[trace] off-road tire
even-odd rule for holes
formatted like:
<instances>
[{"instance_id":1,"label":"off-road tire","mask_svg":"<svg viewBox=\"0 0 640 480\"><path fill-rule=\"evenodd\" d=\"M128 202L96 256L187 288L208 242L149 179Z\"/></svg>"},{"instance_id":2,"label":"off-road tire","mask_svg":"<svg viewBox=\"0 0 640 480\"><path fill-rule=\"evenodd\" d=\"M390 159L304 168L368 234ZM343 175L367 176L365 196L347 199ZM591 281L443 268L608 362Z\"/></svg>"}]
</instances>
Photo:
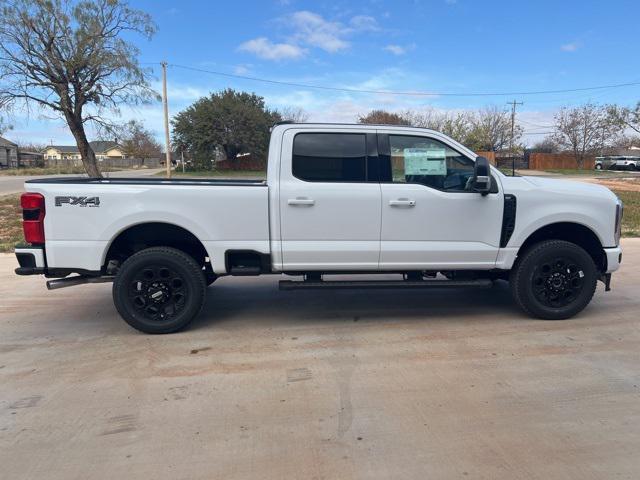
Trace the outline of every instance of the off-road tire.
<instances>
[{"instance_id":1,"label":"off-road tire","mask_svg":"<svg viewBox=\"0 0 640 480\"><path fill-rule=\"evenodd\" d=\"M531 247L518 259L510 274L510 285L513 298L519 307L531 316L548 320L557 320L570 318L584 309L590 302L595 292L598 276L598 270L591 256L578 245L563 240L548 240L539 243ZM553 301L557 293L554 282L561 284L557 288L563 288L564 284L568 283L567 289L572 291L561 290L559 301ZM542 269L552 268L551 274L545 274ZM557 267L558 262L565 262L565 267Z\"/></svg>"},{"instance_id":2,"label":"off-road tire","mask_svg":"<svg viewBox=\"0 0 640 480\"><path fill-rule=\"evenodd\" d=\"M115 307L123 319L132 327L145 333L154 334L172 333L184 328L196 317L201 310L205 299L206 282L201 266L190 256L182 251L167 247L153 247L135 253L123 263L114 281L112 290Z\"/></svg>"}]
</instances>

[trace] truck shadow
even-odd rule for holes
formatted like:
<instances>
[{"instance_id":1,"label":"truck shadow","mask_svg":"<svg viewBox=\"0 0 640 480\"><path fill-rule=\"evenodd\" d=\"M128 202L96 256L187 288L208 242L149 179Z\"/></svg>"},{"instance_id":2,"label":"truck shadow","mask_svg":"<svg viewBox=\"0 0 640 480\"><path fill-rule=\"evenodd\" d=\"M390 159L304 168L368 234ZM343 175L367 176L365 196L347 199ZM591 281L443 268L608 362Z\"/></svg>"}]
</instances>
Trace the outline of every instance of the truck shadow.
<instances>
[{"instance_id":1,"label":"truck shadow","mask_svg":"<svg viewBox=\"0 0 640 480\"><path fill-rule=\"evenodd\" d=\"M366 321L409 321L422 322L426 320L466 321L483 317L525 318L524 314L513 304L507 283L499 281L490 289L476 289L454 288L450 289L332 290L279 291L278 286L279 276L254 278L244 278L232 277L220 279L208 289L206 302L202 312L192 324L191 329L203 328L209 325L230 325L241 320L244 324L249 323L262 326L298 325L304 322L331 323Z\"/></svg>"}]
</instances>

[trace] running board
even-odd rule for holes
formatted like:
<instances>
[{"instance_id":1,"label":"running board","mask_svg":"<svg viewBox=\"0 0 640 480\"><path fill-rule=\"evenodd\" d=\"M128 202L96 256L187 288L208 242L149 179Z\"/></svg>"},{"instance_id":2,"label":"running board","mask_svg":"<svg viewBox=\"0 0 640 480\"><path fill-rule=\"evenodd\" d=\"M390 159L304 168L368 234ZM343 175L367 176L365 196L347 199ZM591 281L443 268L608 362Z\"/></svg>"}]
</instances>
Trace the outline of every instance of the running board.
<instances>
[{"instance_id":1,"label":"running board","mask_svg":"<svg viewBox=\"0 0 640 480\"><path fill-rule=\"evenodd\" d=\"M370 281L316 281L312 280L298 281L283 280L279 282L279 286L280 290L319 289L394 289L407 288L411 289L430 288L489 288L493 285L493 281L489 279L479 279L477 280L431 280L409 281L405 280L389 281L372 280Z\"/></svg>"}]
</instances>

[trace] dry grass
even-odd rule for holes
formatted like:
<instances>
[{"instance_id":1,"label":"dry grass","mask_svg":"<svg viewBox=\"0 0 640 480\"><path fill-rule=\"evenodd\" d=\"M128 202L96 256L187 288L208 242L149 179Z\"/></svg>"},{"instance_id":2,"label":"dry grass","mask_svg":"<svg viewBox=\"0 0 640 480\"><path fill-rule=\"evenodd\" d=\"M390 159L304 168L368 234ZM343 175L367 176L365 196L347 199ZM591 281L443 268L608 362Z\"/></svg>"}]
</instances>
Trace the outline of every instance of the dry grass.
<instances>
[{"instance_id":1,"label":"dry grass","mask_svg":"<svg viewBox=\"0 0 640 480\"><path fill-rule=\"evenodd\" d=\"M22 211L20 205L20 194L6 195L0 197L0 252L12 252L17 243L23 242L22 221Z\"/></svg>"},{"instance_id":2,"label":"dry grass","mask_svg":"<svg viewBox=\"0 0 640 480\"><path fill-rule=\"evenodd\" d=\"M615 189L614 191L621 199L624 205L624 209L622 227L622 237L635 237L640 236L640 191L619 190Z\"/></svg>"}]
</instances>

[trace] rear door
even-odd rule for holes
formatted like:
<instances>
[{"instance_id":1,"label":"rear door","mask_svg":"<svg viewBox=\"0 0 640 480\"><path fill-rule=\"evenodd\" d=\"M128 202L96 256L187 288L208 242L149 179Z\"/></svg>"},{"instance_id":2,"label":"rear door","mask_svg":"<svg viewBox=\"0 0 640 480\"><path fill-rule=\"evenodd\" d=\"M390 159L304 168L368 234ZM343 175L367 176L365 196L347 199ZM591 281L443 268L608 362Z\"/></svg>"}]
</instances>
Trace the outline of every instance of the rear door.
<instances>
[{"instance_id":1,"label":"rear door","mask_svg":"<svg viewBox=\"0 0 640 480\"><path fill-rule=\"evenodd\" d=\"M404 133L379 131L379 151L381 164L382 190L381 256L380 269L488 269L494 266L499 248L504 202L498 180L492 177L494 192L484 196L473 191L472 182L475 160L457 150L443 137L422 133Z\"/></svg>"},{"instance_id":2,"label":"rear door","mask_svg":"<svg viewBox=\"0 0 640 480\"><path fill-rule=\"evenodd\" d=\"M313 270L373 270L378 268L380 248L381 203L381 191L377 173L377 146L375 132L368 133L362 129L342 129L335 131L307 129L290 129L284 132L281 155L279 200L282 258L282 269L290 271Z\"/></svg>"}]
</instances>

